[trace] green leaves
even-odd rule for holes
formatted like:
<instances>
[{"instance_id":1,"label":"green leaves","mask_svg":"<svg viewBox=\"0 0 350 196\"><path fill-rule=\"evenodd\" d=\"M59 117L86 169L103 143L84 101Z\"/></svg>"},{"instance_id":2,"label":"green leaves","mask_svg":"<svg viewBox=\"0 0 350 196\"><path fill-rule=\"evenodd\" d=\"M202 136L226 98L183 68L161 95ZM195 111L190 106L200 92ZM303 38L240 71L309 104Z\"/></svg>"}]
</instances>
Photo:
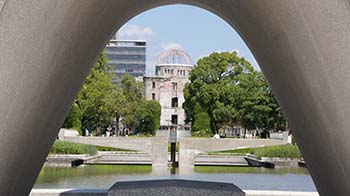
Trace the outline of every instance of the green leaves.
<instances>
[{"instance_id":1,"label":"green leaves","mask_svg":"<svg viewBox=\"0 0 350 196\"><path fill-rule=\"evenodd\" d=\"M122 123L125 128L137 129L150 134L154 134L154 131L159 128L161 108L159 103L155 101L145 101L143 94L143 83L135 81L133 77L127 74L122 76L119 80L119 84L116 86L112 83L112 79L114 76L111 72L111 68L108 64L108 59L104 50L96 62L90 73L86 79L80 91L64 124L64 127L69 128L74 128L80 131L82 127L92 131L96 130L96 134L100 134L99 130L106 128L111 125L112 120L116 118L117 120L122 119Z\"/></svg>"},{"instance_id":2,"label":"green leaves","mask_svg":"<svg viewBox=\"0 0 350 196\"><path fill-rule=\"evenodd\" d=\"M205 118L204 112L206 112L210 119L210 128L213 133L217 132L221 129L228 126L239 125L249 129L262 128L276 128L278 124L283 124L283 117L281 114L280 109L262 73L255 71L248 61L243 58L238 56L236 52L223 52L221 53L213 53L207 57L201 58L191 72L190 77L191 83L187 84L184 91L185 99L184 107L187 115L188 121L192 121L193 125L192 129L194 132L205 129L196 122L203 120L199 118ZM198 109L199 106L204 109Z\"/></svg>"},{"instance_id":3,"label":"green leaves","mask_svg":"<svg viewBox=\"0 0 350 196\"><path fill-rule=\"evenodd\" d=\"M109 126L112 119L115 108L114 101L114 96L115 86L111 82L113 75L109 72L111 67L107 64L108 60L104 50L92 69L83 86L77 97L76 102L79 106L81 110L82 114L82 126L90 130L94 130Z\"/></svg>"},{"instance_id":4,"label":"green leaves","mask_svg":"<svg viewBox=\"0 0 350 196\"><path fill-rule=\"evenodd\" d=\"M67 128L74 128L80 131L82 127L86 128L90 130L95 130L104 127L108 126L111 121L112 115L114 111L114 94L115 88L111 81L113 76L110 72L110 67L107 63L108 59L104 50L99 57L85 81L67 117L63 126Z\"/></svg>"},{"instance_id":5,"label":"green leaves","mask_svg":"<svg viewBox=\"0 0 350 196\"><path fill-rule=\"evenodd\" d=\"M139 126L140 131L147 134L155 135L155 130L159 129L160 124L161 106L159 102L154 100L147 100L149 101L144 101L140 104L138 113L140 125Z\"/></svg>"},{"instance_id":6,"label":"green leaves","mask_svg":"<svg viewBox=\"0 0 350 196\"><path fill-rule=\"evenodd\" d=\"M192 126L192 130L196 130L193 132L195 133L194 136L202 137L205 136L210 136L211 133L210 128L210 116L208 115L207 108L202 107L199 103L197 103L194 108L194 119L195 117L196 121L194 121Z\"/></svg>"},{"instance_id":7,"label":"green leaves","mask_svg":"<svg viewBox=\"0 0 350 196\"><path fill-rule=\"evenodd\" d=\"M138 82L131 76L127 74L125 74L120 78L120 82L116 88L117 88L118 95L116 98L117 102L117 106L115 111L117 119L121 117L122 118L122 122L125 127L133 129L137 128L139 125L139 120L140 118L139 113L141 105L144 100L143 95L143 84L139 82Z\"/></svg>"},{"instance_id":8,"label":"green leaves","mask_svg":"<svg viewBox=\"0 0 350 196\"><path fill-rule=\"evenodd\" d=\"M79 107L76 103L73 103L73 104L66 119L63 125L64 128L72 128L77 130L80 134L80 135L82 134L81 125L81 121L82 115L81 111Z\"/></svg>"},{"instance_id":9,"label":"green leaves","mask_svg":"<svg viewBox=\"0 0 350 196\"><path fill-rule=\"evenodd\" d=\"M121 77L119 85L116 88L116 106L116 114L117 118L121 117L123 125L128 128L135 129L140 131L145 134L155 135L155 130L159 128L160 124L161 107L159 103L153 100L149 101L146 101L143 96L143 83L135 81L135 79L131 76L126 74Z\"/></svg>"}]
</instances>

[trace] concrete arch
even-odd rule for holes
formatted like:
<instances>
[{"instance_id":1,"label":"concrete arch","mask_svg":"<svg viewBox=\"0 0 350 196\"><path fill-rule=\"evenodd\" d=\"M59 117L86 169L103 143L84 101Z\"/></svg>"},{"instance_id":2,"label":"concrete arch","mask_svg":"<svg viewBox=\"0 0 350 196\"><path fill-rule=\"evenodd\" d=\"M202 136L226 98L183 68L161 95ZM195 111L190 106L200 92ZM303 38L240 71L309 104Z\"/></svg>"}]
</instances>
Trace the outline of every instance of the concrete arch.
<instances>
[{"instance_id":1,"label":"concrete arch","mask_svg":"<svg viewBox=\"0 0 350 196\"><path fill-rule=\"evenodd\" d=\"M147 0L143 1L133 0L68 0L64 1L50 0L23 1L11 0L1 0L0 7L0 154L0 195L27 195L32 187L47 154L70 106L89 70L86 65L92 65L97 55L114 31L134 15L151 8L162 5L181 3L198 6L217 14L231 24L241 35L257 59L269 81L292 127L318 190L322 196L329 195L350 195L350 133L348 129L350 122L348 116L350 112L350 71L349 67L350 57L350 5L348 0L203 0Z\"/></svg>"}]
</instances>

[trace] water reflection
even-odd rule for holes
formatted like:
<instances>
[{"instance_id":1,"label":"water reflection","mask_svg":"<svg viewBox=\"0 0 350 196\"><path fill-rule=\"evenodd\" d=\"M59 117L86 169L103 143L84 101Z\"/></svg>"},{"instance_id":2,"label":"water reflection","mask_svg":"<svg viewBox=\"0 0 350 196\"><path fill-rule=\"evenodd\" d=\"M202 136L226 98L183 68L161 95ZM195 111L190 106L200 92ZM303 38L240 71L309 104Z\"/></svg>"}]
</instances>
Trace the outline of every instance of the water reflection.
<instances>
[{"instance_id":1,"label":"water reflection","mask_svg":"<svg viewBox=\"0 0 350 196\"><path fill-rule=\"evenodd\" d=\"M311 178L306 169L302 168L290 168L272 169L245 167L225 167L201 166L195 168L195 172L190 175L184 175L178 174L177 170L169 170L164 172L152 171L152 166L122 165L92 165L90 166L82 166L75 168L65 167L67 168L57 167L44 167L41 172L34 187L35 188L102 188L107 189L118 181L164 179L184 179L233 183L243 189L250 190L277 190L300 191L316 191L316 190Z\"/></svg>"}]
</instances>

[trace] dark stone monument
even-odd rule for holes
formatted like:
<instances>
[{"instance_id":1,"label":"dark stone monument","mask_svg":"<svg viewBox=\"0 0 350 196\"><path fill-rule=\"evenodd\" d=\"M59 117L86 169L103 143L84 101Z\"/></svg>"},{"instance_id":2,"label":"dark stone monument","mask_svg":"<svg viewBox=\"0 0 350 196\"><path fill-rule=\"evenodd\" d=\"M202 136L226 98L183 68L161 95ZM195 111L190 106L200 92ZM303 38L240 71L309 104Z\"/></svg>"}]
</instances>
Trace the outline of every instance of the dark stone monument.
<instances>
[{"instance_id":1,"label":"dark stone monument","mask_svg":"<svg viewBox=\"0 0 350 196\"><path fill-rule=\"evenodd\" d=\"M208 182L201 181L179 180L151 180L149 181L125 181L116 183L109 189L108 196L172 196L184 196L182 195L191 196L244 196L245 194L243 191L233 184L228 183Z\"/></svg>"}]
</instances>

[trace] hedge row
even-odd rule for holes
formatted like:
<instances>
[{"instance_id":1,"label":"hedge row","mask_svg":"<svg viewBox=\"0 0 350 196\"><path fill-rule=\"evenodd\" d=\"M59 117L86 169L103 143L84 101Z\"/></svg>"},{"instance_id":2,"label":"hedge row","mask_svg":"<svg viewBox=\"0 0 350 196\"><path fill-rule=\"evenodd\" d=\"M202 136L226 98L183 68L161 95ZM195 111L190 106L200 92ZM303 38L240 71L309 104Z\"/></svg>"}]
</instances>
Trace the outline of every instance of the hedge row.
<instances>
[{"instance_id":1,"label":"hedge row","mask_svg":"<svg viewBox=\"0 0 350 196\"><path fill-rule=\"evenodd\" d=\"M131 150L123 149L107 147L95 146L82 144L70 143L72 142L67 142L56 140L52 147L50 151L50 154L88 154L93 155L97 153L97 151L133 151Z\"/></svg>"},{"instance_id":2,"label":"hedge row","mask_svg":"<svg viewBox=\"0 0 350 196\"><path fill-rule=\"evenodd\" d=\"M92 155L97 153L96 147L94 146L86 145L82 144L78 144L67 142L56 140L52 147L50 151L51 154L90 154Z\"/></svg>"}]
</instances>

